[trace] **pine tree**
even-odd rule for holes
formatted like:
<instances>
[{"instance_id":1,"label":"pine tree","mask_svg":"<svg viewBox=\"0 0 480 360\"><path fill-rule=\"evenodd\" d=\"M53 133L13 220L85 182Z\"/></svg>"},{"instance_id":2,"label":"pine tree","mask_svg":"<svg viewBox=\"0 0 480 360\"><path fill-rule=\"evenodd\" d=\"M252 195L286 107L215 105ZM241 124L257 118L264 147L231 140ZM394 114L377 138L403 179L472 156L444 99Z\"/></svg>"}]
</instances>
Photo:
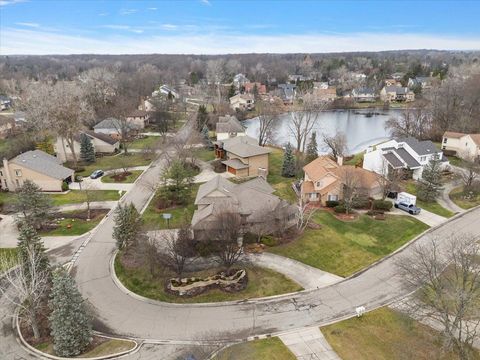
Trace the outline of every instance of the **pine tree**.
<instances>
[{"instance_id":1,"label":"pine tree","mask_svg":"<svg viewBox=\"0 0 480 360\"><path fill-rule=\"evenodd\" d=\"M311 138L306 150L306 156L305 160L307 164L317 159L318 155L318 151L316 137L316 132L312 132Z\"/></svg>"},{"instance_id":2,"label":"pine tree","mask_svg":"<svg viewBox=\"0 0 480 360\"><path fill-rule=\"evenodd\" d=\"M19 217L20 221L26 223L35 229L39 229L51 216L51 206L49 198L43 193L41 191L40 187L31 181L27 179L22 186L17 190L15 202L15 206L16 212L20 213Z\"/></svg>"},{"instance_id":3,"label":"pine tree","mask_svg":"<svg viewBox=\"0 0 480 360\"><path fill-rule=\"evenodd\" d=\"M32 253L39 256L38 268L36 267L35 271L49 271L50 267L49 260L45 252L45 249L42 240L33 227L26 223L22 223L20 229L17 246L18 250L19 257L26 268L25 273L29 275L32 269L27 268L32 264L28 260Z\"/></svg>"},{"instance_id":4,"label":"pine tree","mask_svg":"<svg viewBox=\"0 0 480 360\"><path fill-rule=\"evenodd\" d=\"M234 85L232 84L229 89L228 95L228 99L229 99L235 95L236 91L236 89Z\"/></svg>"},{"instance_id":5,"label":"pine tree","mask_svg":"<svg viewBox=\"0 0 480 360\"><path fill-rule=\"evenodd\" d=\"M115 223L113 231L113 238L116 240L118 249L124 249L128 250L131 246L136 240L140 231L141 219L139 214L134 205L132 203L123 205L119 204L115 212Z\"/></svg>"},{"instance_id":6,"label":"pine tree","mask_svg":"<svg viewBox=\"0 0 480 360\"><path fill-rule=\"evenodd\" d=\"M439 195L442 188L441 178L440 159L434 159L429 162L424 168L417 191L417 194L420 200L430 202L434 202Z\"/></svg>"},{"instance_id":7,"label":"pine tree","mask_svg":"<svg viewBox=\"0 0 480 360\"><path fill-rule=\"evenodd\" d=\"M95 162L95 153L93 145L89 137L85 134L81 134L80 147L80 156L83 161L88 163L92 163Z\"/></svg>"},{"instance_id":8,"label":"pine tree","mask_svg":"<svg viewBox=\"0 0 480 360\"><path fill-rule=\"evenodd\" d=\"M292 147L290 143L288 143L285 148L283 163L282 170L282 176L287 177L294 177L296 173L296 166L295 164L296 162Z\"/></svg>"},{"instance_id":9,"label":"pine tree","mask_svg":"<svg viewBox=\"0 0 480 360\"><path fill-rule=\"evenodd\" d=\"M200 105L197 112L196 122L197 124L197 130L202 130L203 128L206 124L208 120L208 114L205 105Z\"/></svg>"},{"instance_id":10,"label":"pine tree","mask_svg":"<svg viewBox=\"0 0 480 360\"><path fill-rule=\"evenodd\" d=\"M208 127L205 125L204 125L201 131L201 133L203 137L205 143L208 149L213 149L214 146L213 143L210 138L209 133Z\"/></svg>"},{"instance_id":11,"label":"pine tree","mask_svg":"<svg viewBox=\"0 0 480 360\"><path fill-rule=\"evenodd\" d=\"M88 314L86 305L73 279L64 269L61 268L53 273L52 286L49 305L52 312L49 318L55 353L60 356L67 356L67 357L79 355L92 342L92 331L91 318Z\"/></svg>"}]
</instances>

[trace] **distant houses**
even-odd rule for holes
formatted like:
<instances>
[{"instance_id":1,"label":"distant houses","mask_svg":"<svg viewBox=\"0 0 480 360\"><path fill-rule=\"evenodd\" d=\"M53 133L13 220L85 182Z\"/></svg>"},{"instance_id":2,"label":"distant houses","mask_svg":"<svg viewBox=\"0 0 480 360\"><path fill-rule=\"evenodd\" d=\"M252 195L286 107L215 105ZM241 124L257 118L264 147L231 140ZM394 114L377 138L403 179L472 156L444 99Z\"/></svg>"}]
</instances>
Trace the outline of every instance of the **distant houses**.
<instances>
[{"instance_id":1,"label":"distant houses","mask_svg":"<svg viewBox=\"0 0 480 360\"><path fill-rule=\"evenodd\" d=\"M11 108L12 106L12 101L10 97L4 95L0 95L0 111L7 110Z\"/></svg>"},{"instance_id":2,"label":"distant houses","mask_svg":"<svg viewBox=\"0 0 480 360\"><path fill-rule=\"evenodd\" d=\"M233 84L237 89L241 89L245 84L250 83L250 81L244 74L240 73L238 74L236 74L233 79Z\"/></svg>"},{"instance_id":3,"label":"distant houses","mask_svg":"<svg viewBox=\"0 0 480 360\"><path fill-rule=\"evenodd\" d=\"M79 133L75 138L73 143L74 149L73 149L78 159L80 155L81 134L87 135L91 141L95 151L95 153L112 154L118 152L120 145L120 141L106 134L101 133L97 133L90 130L86 130ZM72 151L69 145L66 140L58 136L54 144L54 150L58 159L62 162L73 160L73 156Z\"/></svg>"},{"instance_id":4,"label":"distant houses","mask_svg":"<svg viewBox=\"0 0 480 360\"><path fill-rule=\"evenodd\" d=\"M128 122L137 128L142 129L149 125L150 113L147 111L139 109L136 109L131 112L130 112L126 118L127 122Z\"/></svg>"},{"instance_id":5,"label":"distant houses","mask_svg":"<svg viewBox=\"0 0 480 360\"><path fill-rule=\"evenodd\" d=\"M480 133L470 134L461 133L457 132L452 132L448 131L443 134L442 143L442 149L448 151L454 152L457 157L464 159L480 161Z\"/></svg>"},{"instance_id":6,"label":"distant houses","mask_svg":"<svg viewBox=\"0 0 480 360\"><path fill-rule=\"evenodd\" d=\"M218 121L216 125L216 133L217 141L225 140L231 138L238 136L246 136L245 128L239 120L235 116L227 115L225 116L220 116Z\"/></svg>"},{"instance_id":7,"label":"distant houses","mask_svg":"<svg viewBox=\"0 0 480 360\"><path fill-rule=\"evenodd\" d=\"M387 102L411 102L415 100L415 93L407 87L400 86L396 85L390 86L384 86L380 92L380 97L382 101Z\"/></svg>"},{"instance_id":8,"label":"distant houses","mask_svg":"<svg viewBox=\"0 0 480 360\"><path fill-rule=\"evenodd\" d=\"M375 102L377 98L375 91L371 88L363 87L361 88L353 89L351 94L353 99L357 102Z\"/></svg>"},{"instance_id":9,"label":"distant houses","mask_svg":"<svg viewBox=\"0 0 480 360\"><path fill-rule=\"evenodd\" d=\"M230 98L230 106L233 110L238 111L240 111L253 110L255 106L255 99L253 94L237 94Z\"/></svg>"},{"instance_id":10,"label":"distant houses","mask_svg":"<svg viewBox=\"0 0 480 360\"><path fill-rule=\"evenodd\" d=\"M282 100L285 104L293 104L294 101L296 97L296 85L286 83L288 84L280 84L278 85L279 95Z\"/></svg>"},{"instance_id":11,"label":"distant houses","mask_svg":"<svg viewBox=\"0 0 480 360\"><path fill-rule=\"evenodd\" d=\"M115 139L119 140L122 138L122 134L126 133L130 134L138 131L138 128L132 124L128 122L123 122L115 118L112 117L105 119L93 126L94 133L107 135ZM125 126L128 129L124 129Z\"/></svg>"},{"instance_id":12,"label":"distant houses","mask_svg":"<svg viewBox=\"0 0 480 360\"><path fill-rule=\"evenodd\" d=\"M74 170L62 166L59 159L40 150L33 150L21 154L9 160L3 159L0 169L0 190L15 191L24 184L26 180L32 181L43 191L61 192L63 183L71 183L74 179Z\"/></svg>"}]
</instances>

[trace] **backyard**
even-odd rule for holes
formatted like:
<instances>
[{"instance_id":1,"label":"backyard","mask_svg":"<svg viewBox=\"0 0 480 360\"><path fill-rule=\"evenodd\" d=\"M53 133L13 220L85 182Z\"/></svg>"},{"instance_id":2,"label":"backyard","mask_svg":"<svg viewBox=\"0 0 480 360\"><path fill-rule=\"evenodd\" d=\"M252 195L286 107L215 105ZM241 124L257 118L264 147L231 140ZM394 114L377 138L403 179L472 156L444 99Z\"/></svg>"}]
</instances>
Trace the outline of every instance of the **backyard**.
<instances>
[{"instance_id":1,"label":"backyard","mask_svg":"<svg viewBox=\"0 0 480 360\"><path fill-rule=\"evenodd\" d=\"M193 155L198 159L207 162L211 161L215 159L215 155L214 151L204 147L202 148L197 148L193 151Z\"/></svg>"},{"instance_id":2,"label":"backyard","mask_svg":"<svg viewBox=\"0 0 480 360\"><path fill-rule=\"evenodd\" d=\"M353 318L320 328L322 332L331 346L343 360L363 360L376 359L380 360L399 359L417 359L421 360L438 359L459 359L454 353L444 351L439 332L414 320L406 315L388 308L380 308L366 314L359 318ZM478 351L474 359L480 359Z\"/></svg>"},{"instance_id":3,"label":"backyard","mask_svg":"<svg viewBox=\"0 0 480 360\"><path fill-rule=\"evenodd\" d=\"M142 138L136 139L129 143L128 146L129 149L144 149L144 148L153 146L162 141L162 138L159 136L147 136Z\"/></svg>"},{"instance_id":4,"label":"backyard","mask_svg":"<svg viewBox=\"0 0 480 360\"><path fill-rule=\"evenodd\" d=\"M296 358L293 354L282 342L278 337L273 337L260 340L251 341L233 345L221 351L213 360L249 360L253 359L276 360L295 360Z\"/></svg>"},{"instance_id":5,"label":"backyard","mask_svg":"<svg viewBox=\"0 0 480 360\"><path fill-rule=\"evenodd\" d=\"M193 303L210 302L229 301L270 296L286 293L294 292L302 290L301 286L281 274L269 269L251 266L241 266L247 270L248 282L247 286L244 290L236 292L226 292L219 289L211 289L204 293L193 297L181 297L170 294L165 291L165 282L172 277L176 277L176 275L164 268L158 269L156 277L152 277L145 264L137 267L130 267L124 266L118 255L115 260L115 272L122 283L131 291L145 297L161 301L179 303ZM202 277L215 274L222 269L219 268L213 268L196 272L186 273L183 277Z\"/></svg>"},{"instance_id":6,"label":"backyard","mask_svg":"<svg viewBox=\"0 0 480 360\"><path fill-rule=\"evenodd\" d=\"M291 203L295 203L297 201L297 197L294 190L292 188L292 184L297 178L286 178L281 175L282 171L283 159L283 150L278 148L271 148L272 151L269 155L269 173L267 179L268 183L276 190L275 194L281 198L285 199Z\"/></svg>"},{"instance_id":7,"label":"backyard","mask_svg":"<svg viewBox=\"0 0 480 360\"><path fill-rule=\"evenodd\" d=\"M466 192L464 191L464 187L460 186L452 190L449 195L450 198L455 204L464 209L469 209L480 205L480 191L474 192L476 191Z\"/></svg>"},{"instance_id":8,"label":"backyard","mask_svg":"<svg viewBox=\"0 0 480 360\"><path fill-rule=\"evenodd\" d=\"M294 259L317 268L345 277L351 275L394 251L422 232L428 229L427 225L409 216L387 215L385 220L376 220L366 215L360 215L356 221L347 222L337 219L332 213L325 211L318 211L312 218L314 222L321 225L321 229L308 229L298 238L289 243L267 248L267 251Z\"/></svg>"}]
</instances>

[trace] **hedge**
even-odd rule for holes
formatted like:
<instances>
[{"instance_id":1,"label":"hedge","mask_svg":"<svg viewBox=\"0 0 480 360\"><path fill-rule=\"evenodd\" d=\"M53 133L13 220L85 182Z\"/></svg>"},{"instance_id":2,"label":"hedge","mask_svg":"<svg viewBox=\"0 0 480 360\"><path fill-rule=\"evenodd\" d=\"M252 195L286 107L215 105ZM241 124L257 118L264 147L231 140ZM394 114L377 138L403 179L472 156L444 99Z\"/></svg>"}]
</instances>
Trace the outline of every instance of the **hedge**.
<instances>
[{"instance_id":1,"label":"hedge","mask_svg":"<svg viewBox=\"0 0 480 360\"><path fill-rule=\"evenodd\" d=\"M326 202L326 206L330 208L333 208L339 205L339 201L333 200L327 200Z\"/></svg>"},{"instance_id":2,"label":"hedge","mask_svg":"<svg viewBox=\"0 0 480 360\"><path fill-rule=\"evenodd\" d=\"M334 211L337 213L346 213L346 209L344 205L338 205L334 207Z\"/></svg>"},{"instance_id":3,"label":"hedge","mask_svg":"<svg viewBox=\"0 0 480 360\"><path fill-rule=\"evenodd\" d=\"M388 211L392 208L393 204L392 202L385 200L374 200L373 203L373 209L376 210L383 210Z\"/></svg>"}]
</instances>

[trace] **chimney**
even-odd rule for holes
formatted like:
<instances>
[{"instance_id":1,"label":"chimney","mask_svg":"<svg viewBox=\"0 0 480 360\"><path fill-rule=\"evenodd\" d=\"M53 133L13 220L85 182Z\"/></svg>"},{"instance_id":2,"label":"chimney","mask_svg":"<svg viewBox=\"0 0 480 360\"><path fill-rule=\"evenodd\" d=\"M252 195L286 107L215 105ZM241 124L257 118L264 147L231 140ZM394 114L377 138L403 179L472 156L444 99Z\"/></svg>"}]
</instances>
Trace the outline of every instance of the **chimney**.
<instances>
[{"instance_id":1,"label":"chimney","mask_svg":"<svg viewBox=\"0 0 480 360\"><path fill-rule=\"evenodd\" d=\"M337 162L339 166L342 166L343 164L343 156L338 156L337 158Z\"/></svg>"}]
</instances>

